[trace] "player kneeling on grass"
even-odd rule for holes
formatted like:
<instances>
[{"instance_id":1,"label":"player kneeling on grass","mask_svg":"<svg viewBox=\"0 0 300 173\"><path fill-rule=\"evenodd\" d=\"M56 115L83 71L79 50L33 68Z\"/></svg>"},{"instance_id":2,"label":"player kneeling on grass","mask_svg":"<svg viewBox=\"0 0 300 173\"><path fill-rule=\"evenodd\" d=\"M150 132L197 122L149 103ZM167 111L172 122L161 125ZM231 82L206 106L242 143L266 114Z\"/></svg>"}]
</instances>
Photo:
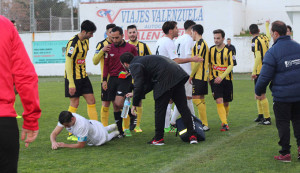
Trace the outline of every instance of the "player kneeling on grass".
<instances>
[{"instance_id":1,"label":"player kneeling on grass","mask_svg":"<svg viewBox=\"0 0 300 173\"><path fill-rule=\"evenodd\" d=\"M68 111L62 111L59 116L59 121L56 127L53 131L50 136L50 138L52 145L52 149L56 149L60 147L77 148L82 148L84 147L86 143L91 146L93 145L98 146L103 144L109 141L118 135L119 135L119 131L117 130L117 126L118 125L114 124L104 127L99 121L93 120L89 120L75 113L72 113ZM78 137L78 141L77 144L66 144L62 142L58 142L57 143L56 138L65 127L68 132L69 132Z\"/></svg>"}]
</instances>

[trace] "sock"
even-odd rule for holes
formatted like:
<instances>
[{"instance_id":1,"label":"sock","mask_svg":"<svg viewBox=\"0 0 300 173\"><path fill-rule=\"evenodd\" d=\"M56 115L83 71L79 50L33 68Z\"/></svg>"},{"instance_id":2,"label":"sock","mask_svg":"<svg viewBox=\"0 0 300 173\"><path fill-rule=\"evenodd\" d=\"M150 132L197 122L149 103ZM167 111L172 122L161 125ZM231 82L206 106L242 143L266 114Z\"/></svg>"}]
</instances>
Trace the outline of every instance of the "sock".
<instances>
[{"instance_id":1,"label":"sock","mask_svg":"<svg viewBox=\"0 0 300 173\"><path fill-rule=\"evenodd\" d=\"M130 117L131 116L127 115L127 118L123 118L124 125L124 129L129 129L130 123Z\"/></svg>"},{"instance_id":2,"label":"sock","mask_svg":"<svg viewBox=\"0 0 300 173\"><path fill-rule=\"evenodd\" d=\"M222 120L222 125L227 124L229 124L227 122L226 115L226 111L223 103L219 104L217 104L217 111L219 115L221 122Z\"/></svg>"},{"instance_id":3,"label":"sock","mask_svg":"<svg viewBox=\"0 0 300 173\"><path fill-rule=\"evenodd\" d=\"M187 103L190 110L193 115L195 115L194 104L193 106L193 101L194 100L191 99L187 100Z\"/></svg>"},{"instance_id":4,"label":"sock","mask_svg":"<svg viewBox=\"0 0 300 173\"><path fill-rule=\"evenodd\" d=\"M88 115L91 121L92 120L98 120L97 110L96 109L96 105L94 104L90 105L87 105L87 109Z\"/></svg>"},{"instance_id":5,"label":"sock","mask_svg":"<svg viewBox=\"0 0 300 173\"><path fill-rule=\"evenodd\" d=\"M122 129L122 124L121 111L117 112L114 112L115 121L117 125L118 129L118 131L121 133L119 134L124 134L123 130Z\"/></svg>"},{"instance_id":6,"label":"sock","mask_svg":"<svg viewBox=\"0 0 300 173\"><path fill-rule=\"evenodd\" d=\"M264 118L270 118L269 105L268 99L266 98L260 101L262 108L264 116Z\"/></svg>"},{"instance_id":7,"label":"sock","mask_svg":"<svg viewBox=\"0 0 300 173\"><path fill-rule=\"evenodd\" d=\"M228 106L224 106L226 111L226 118L228 118L230 108L229 104Z\"/></svg>"},{"instance_id":8,"label":"sock","mask_svg":"<svg viewBox=\"0 0 300 173\"><path fill-rule=\"evenodd\" d=\"M202 121L203 125L208 126L207 116L206 112L206 108L205 99L193 99L194 104L197 106L200 120Z\"/></svg>"},{"instance_id":9,"label":"sock","mask_svg":"<svg viewBox=\"0 0 300 173\"><path fill-rule=\"evenodd\" d=\"M108 126L109 114L109 107L106 107L102 105L101 110L101 122L103 125L104 126Z\"/></svg>"},{"instance_id":10,"label":"sock","mask_svg":"<svg viewBox=\"0 0 300 173\"><path fill-rule=\"evenodd\" d=\"M175 104L173 114L171 116L170 124L175 125L176 123L176 121L178 117L180 114Z\"/></svg>"},{"instance_id":11,"label":"sock","mask_svg":"<svg viewBox=\"0 0 300 173\"><path fill-rule=\"evenodd\" d=\"M171 112L172 104L168 104L167 111L166 109L165 123L165 128L168 128L170 126L170 122Z\"/></svg>"},{"instance_id":12,"label":"sock","mask_svg":"<svg viewBox=\"0 0 300 173\"><path fill-rule=\"evenodd\" d=\"M142 105L141 107L136 107L137 111L137 122L136 127L140 127L140 123L142 115L143 109Z\"/></svg>"},{"instance_id":13,"label":"sock","mask_svg":"<svg viewBox=\"0 0 300 173\"><path fill-rule=\"evenodd\" d=\"M261 101L259 100L257 100L257 107L259 116L261 114L263 114L263 110L261 105Z\"/></svg>"},{"instance_id":14,"label":"sock","mask_svg":"<svg viewBox=\"0 0 300 173\"><path fill-rule=\"evenodd\" d=\"M69 105L68 111L72 113L76 113L77 109L77 108L70 106Z\"/></svg>"}]
</instances>

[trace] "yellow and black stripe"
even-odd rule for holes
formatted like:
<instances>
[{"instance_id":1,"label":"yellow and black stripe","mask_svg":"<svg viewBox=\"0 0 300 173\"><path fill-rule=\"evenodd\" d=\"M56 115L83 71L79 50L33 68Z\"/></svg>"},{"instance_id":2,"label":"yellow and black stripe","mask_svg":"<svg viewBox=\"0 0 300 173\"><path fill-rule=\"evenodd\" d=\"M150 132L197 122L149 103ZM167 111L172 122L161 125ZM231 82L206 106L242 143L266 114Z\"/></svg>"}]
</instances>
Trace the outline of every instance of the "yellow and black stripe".
<instances>
[{"instance_id":1,"label":"yellow and black stripe","mask_svg":"<svg viewBox=\"0 0 300 173\"><path fill-rule=\"evenodd\" d=\"M103 73L104 65L104 61L105 53L102 51L103 47L107 46L105 45L113 44L107 39L109 38L107 38L103 40L97 44L96 49L95 56L94 54L93 61L96 66L100 61L101 74L104 74ZM103 79L102 78L102 77L101 78L101 83ZM101 76L104 76L102 75Z\"/></svg>"},{"instance_id":2,"label":"yellow and black stripe","mask_svg":"<svg viewBox=\"0 0 300 173\"><path fill-rule=\"evenodd\" d=\"M255 56L255 52L259 51L261 55L261 62L262 63L258 64L256 71L256 74L259 75L261 70L262 66L263 59L265 54L269 48L269 41L270 41L268 37L263 35L259 35L261 36L257 36L252 39L252 51L254 54L254 58Z\"/></svg>"},{"instance_id":3,"label":"yellow and black stripe","mask_svg":"<svg viewBox=\"0 0 300 173\"><path fill-rule=\"evenodd\" d=\"M233 66L232 52L229 48L225 46L223 49L219 50L215 47L217 46L212 46L210 49L209 57L210 69L210 80L214 79L221 76L226 70L229 66ZM227 76L223 78L227 80L231 80L233 79L232 70Z\"/></svg>"},{"instance_id":4,"label":"yellow and black stripe","mask_svg":"<svg viewBox=\"0 0 300 173\"><path fill-rule=\"evenodd\" d=\"M152 54L149 48L146 43L144 43L139 41L133 42L132 41L128 41L128 43L133 45L136 46L138 53L139 56L151 55Z\"/></svg>"},{"instance_id":5,"label":"yellow and black stripe","mask_svg":"<svg viewBox=\"0 0 300 173\"><path fill-rule=\"evenodd\" d=\"M199 66L195 74L192 74L195 79L206 81L208 80L209 72L209 48L206 42L202 39L199 39L201 40L197 41L192 50L192 57L196 56L203 58L204 60L203 62L199 62ZM192 69L195 67L197 63L193 62L192 63Z\"/></svg>"}]
</instances>

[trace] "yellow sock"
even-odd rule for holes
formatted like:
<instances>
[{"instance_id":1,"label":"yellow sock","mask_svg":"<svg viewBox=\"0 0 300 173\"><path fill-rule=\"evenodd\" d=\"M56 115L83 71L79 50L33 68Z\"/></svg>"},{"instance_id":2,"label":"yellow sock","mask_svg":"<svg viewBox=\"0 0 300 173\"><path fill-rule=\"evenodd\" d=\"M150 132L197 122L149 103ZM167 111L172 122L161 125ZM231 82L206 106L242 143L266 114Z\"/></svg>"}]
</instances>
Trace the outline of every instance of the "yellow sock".
<instances>
[{"instance_id":1,"label":"yellow sock","mask_svg":"<svg viewBox=\"0 0 300 173\"><path fill-rule=\"evenodd\" d=\"M130 117L131 116L127 115L127 118L123 118L124 125L124 129L129 129L130 123Z\"/></svg>"},{"instance_id":2,"label":"yellow sock","mask_svg":"<svg viewBox=\"0 0 300 173\"><path fill-rule=\"evenodd\" d=\"M140 123L142 115L143 109L142 105L141 107L136 107L137 111L137 122L136 127L140 127Z\"/></svg>"},{"instance_id":3,"label":"yellow sock","mask_svg":"<svg viewBox=\"0 0 300 173\"><path fill-rule=\"evenodd\" d=\"M101 122L103 125L104 126L108 126L109 114L109 107L106 107L102 105L101 110Z\"/></svg>"},{"instance_id":4,"label":"yellow sock","mask_svg":"<svg viewBox=\"0 0 300 173\"><path fill-rule=\"evenodd\" d=\"M228 106L224 106L225 108L226 114L226 118L228 118L230 108L229 104Z\"/></svg>"},{"instance_id":5,"label":"yellow sock","mask_svg":"<svg viewBox=\"0 0 300 173\"><path fill-rule=\"evenodd\" d=\"M87 105L87 109L88 115L91 121L92 120L98 120L97 110L96 109L96 105L94 104L90 105Z\"/></svg>"},{"instance_id":6,"label":"yellow sock","mask_svg":"<svg viewBox=\"0 0 300 173\"><path fill-rule=\"evenodd\" d=\"M257 104L258 114L263 114L263 110L261 105L261 101L259 100L257 100Z\"/></svg>"},{"instance_id":7,"label":"yellow sock","mask_svg":"<svg viewBox=\"0 0 300 173\"><path fill-rule=\"evenodd\" d=\"M219 104L217 104L217 111L219 115L220 119L222 122L222 124L228 124L227 121L226 115L226 111L223 103Z\"/></svg>"},{"instance_id":8,"label":"yellow sock","mask_svg":"<svg viewBox=\"0 0 300 173\"><path fill-rule=\"evenodd\" d=\"M264 118L270 118L269 105L268 99L266 98L260 101L262 108L264 116Z\"/></svg>"},{"instance_id":9,"label":"yellow sock","mask_svg":"<svg viewBox=\"0 0 300 173\"><path fill-rule=\"evenodd\" d=\"M205 99L193 99L193 103L197 106L200 120L202 121L203 125L208 126L207 116L206 112L206 108Z\"/></svg>"},{"instance_id":10,"label":"yellow sock","mask_svg":"<svg viewBox=\"0 0 300 173\"><path fill-rule=\"evenodd\" d=\"M77 109L77 108L70 106L69 105L68 111L72 113L76 113Z\"/></svg>"}]
</instances>

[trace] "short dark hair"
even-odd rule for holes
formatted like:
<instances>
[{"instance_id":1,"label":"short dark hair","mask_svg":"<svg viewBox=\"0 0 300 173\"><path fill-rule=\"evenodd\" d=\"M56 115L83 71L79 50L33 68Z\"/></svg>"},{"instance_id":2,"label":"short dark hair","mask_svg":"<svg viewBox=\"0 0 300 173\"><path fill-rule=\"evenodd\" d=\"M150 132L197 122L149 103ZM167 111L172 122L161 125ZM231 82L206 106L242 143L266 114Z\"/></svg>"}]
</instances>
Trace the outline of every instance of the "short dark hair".
<instances>
[{"instance_id":1,"label":"short dark hair","mask_svg":"<svg viewBox=\"0 0 300 173\"><path fill-rule=\"evenodd\" d=\"M163 24L162 29L165 34L169 34L169 30L171 30L175 28L177 24L177 22L173 21L167 21Z\"/></svg>"},{"instance_id":2,"label":"short dark hair","mask_svg":"<svg viewBox=\"0 0 300 173\"><path fill-rule=\"evenodd\" d=\"M81 31L83 31L83 30L87 32L95 32L97 28L96 27L96 26L93 22L89 20L86 20L82 22L81 27Z\"/></svg>"},{"instance_id":3,"label":"short dark hair","mask_svg":"<svg viewBox=\"0 0 300 173\"><path fill-rule=\"evenodd\" d=\"M197 24L193 26L192 29L194 31L195 31L200 35L202 35L204 32L203 26L201 24Z\"/></svg>"},{"instance_id":4,"label":"short dark hair","mask_svg":"<svg viewBox=\"0 0 300 173\"><path fill-rule=\"evenodd\" d=\"M274 21L272 24L271 30L273 31L271 32L276 32L274 31L278 32L280 36L282 36L286 35L287 29L287 27L285 23L281 21Z\"/></svg>"},{"instance_id":5,"label":"short dark hair","mask_svg":"<svg viewBox=\"0 0 300 173\"><path fill-rule=\"evenodd\" d=\"M292 27L290 25L286 25L286 26L290 31L291 33L292 31Z\"/></svg>"},{"instance_id":6,"label":"short dark hair","mask_svg":"<svg viewBox=\"0 0 300 173\"><path fill-rule=\"evenodd\" d=\"M15 20L11 20L11 21L14 25L16 22Z\"/></svg>"},{"instance_id":7,"label":"short dark hair","mask_svg":"<svg viewBox=\"0 0 300 173\"><path fill-rule=\"evenodd\" d=\"M227 40L231 40L231 38L227 38Z\"/></svg>"},{"instance_id":8,"label":"short dark hair","mask_svg":"<svg viewBox=\"0 0 300 173\"><path fill-rule=\"evenodd\" d=\"M117 26L113 27L115 28L112 28L111 32L114 32L119 31L120 35L124 34L123 33L123 29L121 27Z\"/></svg>"},{"instance_id":9,"label":"short dark hair","mask_svg":"<svg viewBox=\"0 0 300 173\"><path fill-rule=\"evenodd\" d=\"M129 25L128 27L127 25L127 30L132 29L137 29L136 25Z\"/></svg>"},{"instance_id":10,"label":"short dark hair","mask_svg":"<svg viewBox=\"0 0 300 173\"><path fill-rule=\"evenodd\" d=\"M106 26L106 30L108 30L115 27L117 25L113 24L109 24Z\"/></svg>"},{"instance_id":11,"label":"short dark hair","mask_svg":"<svg viewBox=\"0 0 300 173\"><path fill-rule=\"evenodd\" d=\"M225 36L225 32L221 29L216 29L218 30L214 30L213 33L214 34L221 34L223 39Z\"/></svg>"},{"instance_id":12,"label":"short dark hair","mask_svg":"<svg viewBox=\"0 0 300 173\"><path fill-rule=\"evenodd\" d=\"M71 112L67 111L62 111L59 116L59 122L62 124L71 122L71 120L73 116Z\"/></svg>"},{"instance_id":13,"label":"short dark hair","mask_svg":"<svg viewBox=\"0 0 300 173\"><path fill-rule=\"evenodd\" d=\"M186 30L190 28L192 26L196 24L195 22L191 20L187 20L186 22L185 20L184 27L185 31Z\"/></svg>"},{"instance_id":14,"label":"short dark hair","mask_svg":"<svg viewBox=\"0 0 300 173\"><path fill-rule=\"evenodd\" d=\"M120 57L120 60L122 64L126 63L130 64L130 63L134 57L135 56L131 53L129 52L125 52L127 53L123 53Z\"/></svg>"},{"instance_id":15,"label":"short dark hair","mask_svg":"<svg viewBox=\"0 0 300 173\"><path fill-rule=\"evenodd\" d=\"M259 29L257 24L251 24L249 27L249 32L250 30L251 34L258 34L259 33Z\"/></svg>"}]
</instances>

